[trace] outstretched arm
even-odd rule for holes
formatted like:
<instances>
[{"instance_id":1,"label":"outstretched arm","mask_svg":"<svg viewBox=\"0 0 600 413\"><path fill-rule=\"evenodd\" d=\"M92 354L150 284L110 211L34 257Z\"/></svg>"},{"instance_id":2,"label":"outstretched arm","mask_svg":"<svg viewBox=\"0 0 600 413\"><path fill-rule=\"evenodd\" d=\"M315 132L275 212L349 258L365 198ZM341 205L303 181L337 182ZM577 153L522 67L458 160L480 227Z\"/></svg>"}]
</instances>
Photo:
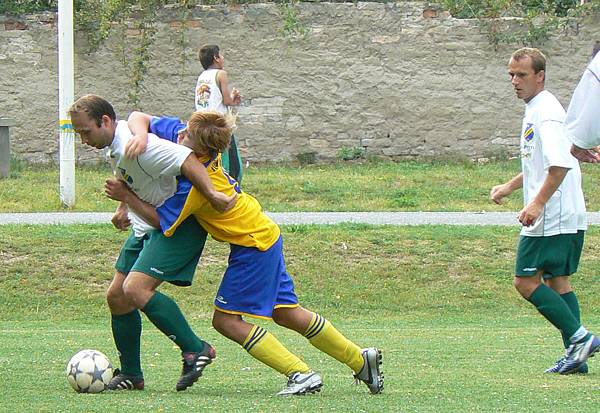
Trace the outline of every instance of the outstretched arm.
<instances>
[{"instance_id":1,"label":"outstretched arm","mask_svg":"<svg viewBox=\"0 0 600 413\"><path fill-rule=\"evenodd\" d=\"M148 138L148 133L152 116L138 111L133 111L128 118L128 126L133 135L126 145L125 152L126 157L130 158L134 158L143 153L146 149Z\"/></svg>"},{"instance_id":2,"label":"outstretched arm","mask_svg":"<svg viewBox=\"0 0 600 413\"><path fill-rule=\"evenodd\" d=\"M186 159L181 167L181 173L189 179L196 188L210 203L213 208L220 212L224 212L230 209L236 204L238 196L237 194L230 196L215 190L207 171L203 165L192 152ZM153 117L151 115L136 111L131 113L128 119L128 125L134 136L132 140L137 137L147 142L148 133ZM170 138L163 136L158 136L161 138Z\"/></svg>"}]
</instances>

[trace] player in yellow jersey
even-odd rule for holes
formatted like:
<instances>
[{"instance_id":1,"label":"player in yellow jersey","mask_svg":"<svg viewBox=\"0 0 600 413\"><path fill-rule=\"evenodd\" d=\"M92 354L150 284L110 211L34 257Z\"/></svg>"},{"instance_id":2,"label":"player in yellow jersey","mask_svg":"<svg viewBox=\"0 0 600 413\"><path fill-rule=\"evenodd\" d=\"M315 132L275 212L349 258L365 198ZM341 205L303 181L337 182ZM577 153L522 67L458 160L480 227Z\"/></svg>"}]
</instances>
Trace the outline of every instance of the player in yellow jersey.
<instances>
[{"instance_id":1,"label":"player in yellow jersey","mask_svg":"<svg viewBox=\"0 0 600 413\"><path fill-rule=\"evenodd\" d=\"M286 270L283 252L283 242L278 225L267 216L256 199L242 191L236 181L223 170L220 153L227 149L232 132L231 124L225 115L215 112L195 112L187 125L176 118L158 118L135 111L129 118L129 125L137 139L144 139L149 130L160 137L174 141L193 149L206 167L215 189L229 195L238 193L239 197L235 207L224 213L217 212L207 201L184 177L180 177L177 193L157 208L141 200L124 185L114 181L107 186L108 197L125 202L134 210L161 227L166 236L172 235L184 220L192 214L215 240L231 243L229 263L216 297L213 325L221 334L238 343L255 358L288 377L287 386L278 395L304 394L319 391L322 385L321 376L309 368L307 364L287 349L267 330L244 320L244 316L269 319L306 337L312 345L350 367L358 381L366 383L371 393L376 394L383 390L383 375L380 367L382 359L380 350L373 347L362 349L346 338L328 321L320 315L299 305L292 279Z\"/></svg>"}]
</instances>

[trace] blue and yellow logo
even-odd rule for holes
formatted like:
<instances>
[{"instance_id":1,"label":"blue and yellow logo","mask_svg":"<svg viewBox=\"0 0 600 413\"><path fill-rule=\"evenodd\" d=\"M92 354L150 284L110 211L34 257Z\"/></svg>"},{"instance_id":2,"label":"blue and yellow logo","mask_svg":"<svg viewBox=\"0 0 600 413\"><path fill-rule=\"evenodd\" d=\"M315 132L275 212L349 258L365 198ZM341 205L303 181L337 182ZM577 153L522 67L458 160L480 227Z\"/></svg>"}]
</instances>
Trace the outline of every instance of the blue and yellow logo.
<instances>
[{"instance_id":1,"label":"blue and yellow logo","mask_svg":"<svg viewBox=\"0 0 600 413\"><path fill-rule=\"evenodd\" d=\"M134 184L133 183L133 181L132 177L127 174L125 169L118 167L119 171L123 179L130 185Z\"/></svg>"},{"instance_id":2,"label":"blue and yellow logo","mask_svg":"<svg viewBox=\"0 0 600 413\"><path fill-rule=\"evenodd\" d=\"M535 135L533 127L533 124L529 123L528 123L525 128L524 134L523 136L525 141L529 142L530 141L534 138Z\"/></svg>"}]
</instances>

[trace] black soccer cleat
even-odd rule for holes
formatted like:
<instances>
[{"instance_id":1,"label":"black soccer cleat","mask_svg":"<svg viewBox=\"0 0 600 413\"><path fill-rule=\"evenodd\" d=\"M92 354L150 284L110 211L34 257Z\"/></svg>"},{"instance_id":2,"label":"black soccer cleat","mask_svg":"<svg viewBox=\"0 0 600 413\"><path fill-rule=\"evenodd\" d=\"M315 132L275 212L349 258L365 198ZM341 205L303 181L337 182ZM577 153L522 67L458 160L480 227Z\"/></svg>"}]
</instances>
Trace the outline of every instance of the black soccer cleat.
<instances>
[{"instance_id":1,"label":"black soccer cleat","mask_svg":"<svg viewBox=\"0 0 600 413\"><path fill-rule=\"evenodd\" d=\"M115 369L113 377L107 386L107 390L144 390L144 380L143 376L136 376L128 375L121 373L119 369Z\"/></svg>"},{"instance_id":2,"label":"black soccer cleat","mask_svg":"<svg viewBox=\"0 0 600 413\"><path fill-rule=\"evenodd\" d=\"M206 366L212 363L212 362L216 357L216 349L206 342L204 351L200 353L189 352L187 353L183 353L183 366L181 376L176 385L176 390L181 391L186 389L191 386L201 377Z\"/></svg>"}]
</instances>

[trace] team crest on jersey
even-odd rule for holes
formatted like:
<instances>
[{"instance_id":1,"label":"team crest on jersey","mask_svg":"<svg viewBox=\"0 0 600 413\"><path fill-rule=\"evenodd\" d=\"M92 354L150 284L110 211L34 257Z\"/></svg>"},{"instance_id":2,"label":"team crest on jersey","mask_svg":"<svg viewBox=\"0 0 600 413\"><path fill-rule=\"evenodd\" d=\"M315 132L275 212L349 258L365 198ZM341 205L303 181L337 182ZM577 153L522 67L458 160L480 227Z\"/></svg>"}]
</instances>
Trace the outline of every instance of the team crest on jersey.
<instances>
[{"instance_id":1,"label":"team crest on jersey","mask_svg":"<svg viewBox=\"0 0 600 413\"><path fill-rule=\"evenodd\" d=\"M118 168L120 173L122 177L127 183L131 185L133 184L133 180L132 177L127 174L125 169L121 168Z\"/></svg>"},{"instance_id":2,"label":"team crest on jersey","mask_svg":"<svg viewBox=\"0 0 600 413\"><path fill-rule=\"evenodd\" d=\"M528 123L525 128L524 135L524 140L528 142L532 140L533 139L535 135L533 127L533 124L529 123Z\"/></svg>"}]
</instances>

